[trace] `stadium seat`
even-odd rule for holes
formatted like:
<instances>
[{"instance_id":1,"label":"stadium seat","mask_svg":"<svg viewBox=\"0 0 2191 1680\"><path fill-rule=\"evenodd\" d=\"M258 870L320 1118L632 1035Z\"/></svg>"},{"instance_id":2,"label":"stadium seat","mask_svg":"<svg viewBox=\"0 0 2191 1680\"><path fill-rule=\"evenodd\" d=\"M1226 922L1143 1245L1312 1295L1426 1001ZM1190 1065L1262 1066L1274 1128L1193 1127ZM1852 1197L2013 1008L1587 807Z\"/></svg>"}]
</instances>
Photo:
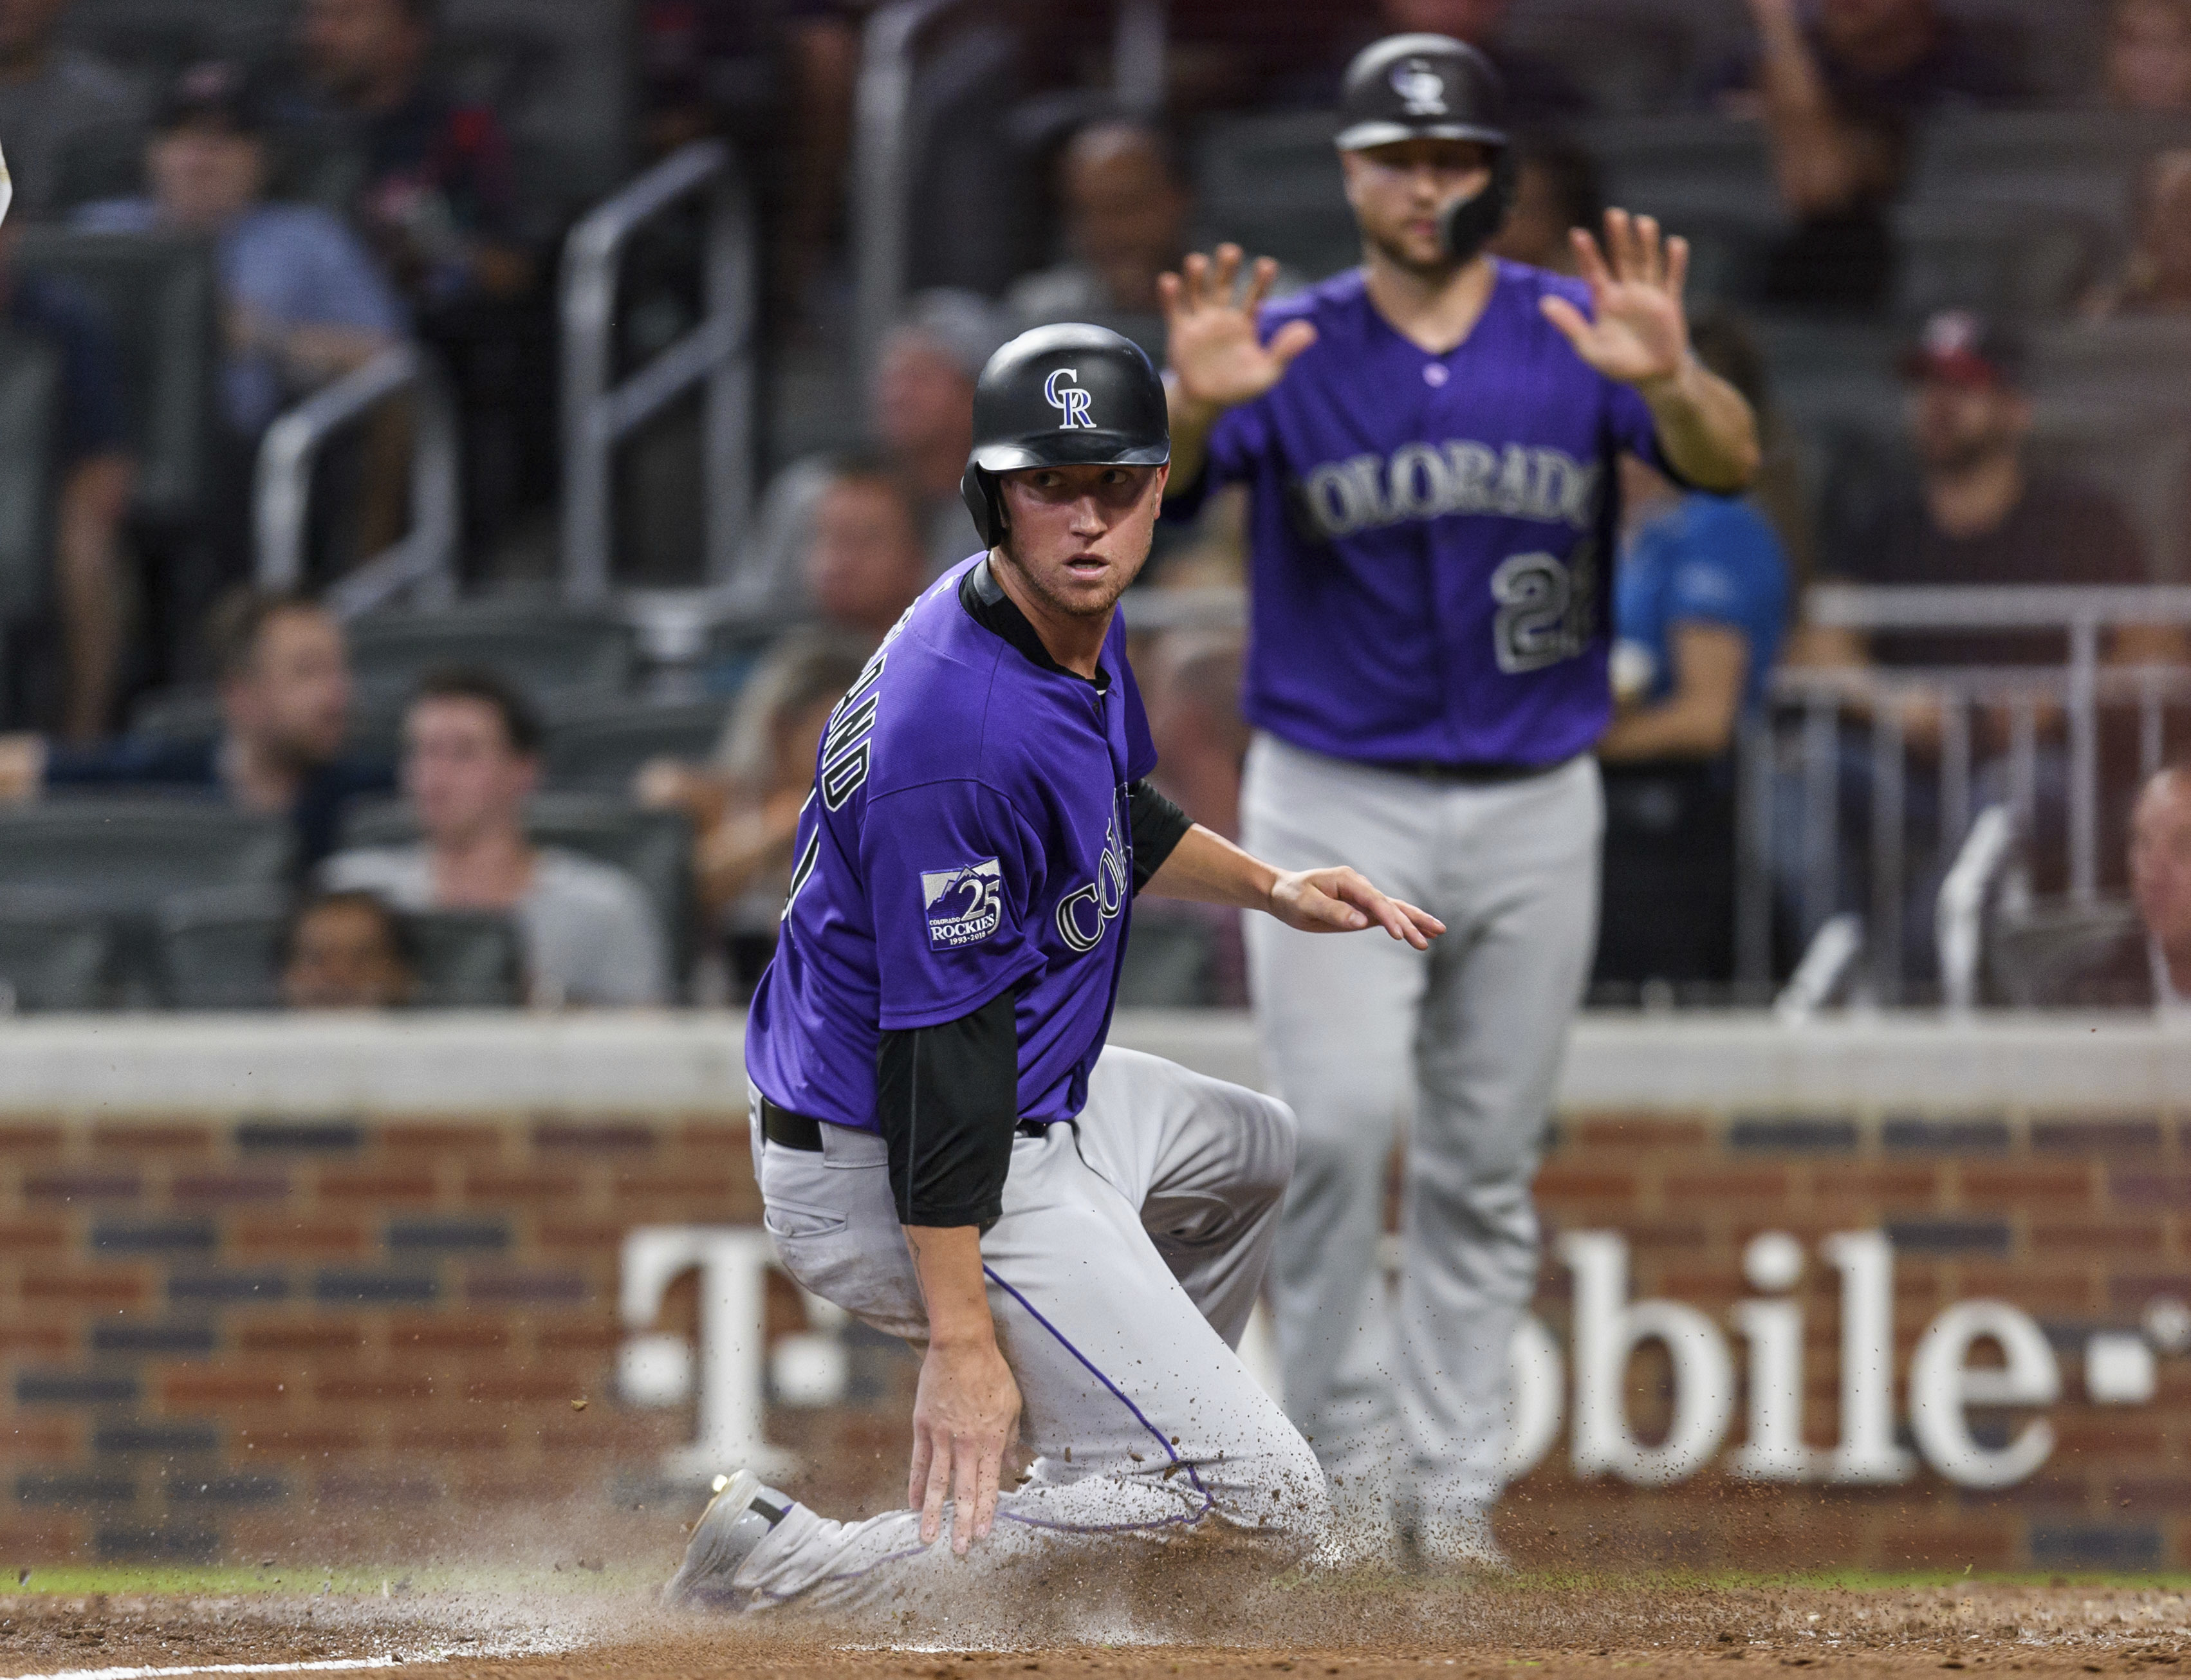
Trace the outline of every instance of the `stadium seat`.
<instances>
[{"instance_id":1,"label":"stadium seat","mask_svg":"<svg viewBox=\"0 0 2191 1680\"><path fill-rule=\"evenodd\" d=\"M2058 999L2068 980L2137 925L2137 910L2129 903L2104 902L2084 906L2044 901L2017 909L1998 911L1989 921L1986 938L1986 963L1991 1001L2021 1008L2043 1007Z\"/></svg>"},{"instance_id":2,"label":"stadium seat","mask_svg":"<svg viewBox=\"0 0 2191 1680\"><path fill-rule=\"evenodd\" d=\"M1579 89L1593 110L1613 115L1659 111L1678 107L1707 48L1699 38L1699 19L1666 0L1648 7L1618 0L1540 0L1517 9L1505 38L1514 52L1553 65Z\"/></svg>"},{"instance_id":3,"label":"stadium seat","mask_svg":"<svg viewBox=\"0 0 2191 1680\"><path fill-rule=\"evenodd\" d=\"M2043 396L2134 405L2147 411L2191 411L2191 319L2173 316L2142 316L2106 321L2064 323L2034 330L2031 336L2030 380L2034 390Z\"/></svg>"},{"instance_id":4,"label":"stadium seat","mask_svg":"<svg viewBox=\"0 0 2191 1680\"><path fill-rule=\"evenodd\" d=\"M1202 1008L1215 1002L1215 947L1211 929L1201 921L1158 912L1135 915L1120 971L1116 1003L1124 1008Z\"/></svg>"},{"instance_id":5,"label":"stadium seat","mask_svg":"<svg viewBox=\"0 0 2191 1680\"><path fill-rule=\"evenodd\" d=\"M628 686L635 660L634 636L629 627L612 618L551 605L481 603L426 612L375 614L353 622L349 629L351 665L369 704L400 700L422 677L438 668L480 665L498 671L545 705L580 697L617 695Z\"/></svg>"},{"instance_id":6,"label":"stadium seat","mask_svg":"<svg viewBox=\"0 0 2191 1680\"><path fill-rule=\"evenodd\" d=\"M107 1003L116 953L114 932L107 920L77 895L12 886L0 892L0 993L4 993L5 1011L90 1010Z\"/></svg>"},{"instance_id":7,"label":"stadium seat","mask_svg":"<svg viewBox=\"0 0 2191 1680\"><path fill-rule=\"evenodd\" d=\"M1706 113L1594 120L1580 126L1577 134L1598 161L1608 203L1653 214L1673 224L1687 214L1774 231L1786 226L1761 124L1748 120Z\"/></svg>"},{"instance_id":8,"label":"stadium seat","mask_svg":"<svg viewBox=\"0 0 2191 1680\"><path fill-rule=\"evenodd\" d=\"M294 843L291 825L283 818L236 812L209 798L83 795L0 811L0 881L69 892L114 914L151 915L166 897L193 888L281 882L290 870Z\"/></svg>"},{"instance_id":9,"label":"stadium seat","mask_svg":"<svg viewBox=\"0 0 2191 1680\"><path fill-rule=\"evenodd\" d=\"M49 599L54 490L54 439L60 392L60 366L57 350L43 339L14 329L0 327L0 621L11 622L35 612Z\"/></svg>"},{"instance_id":10,"label":"stadium seat","mask_svg":"<svg viewBox=\"0 0 2191 1680\"><path fill-rule=\"evenodd\" d=\"M211 685L192 685L150 692L134 702L129 712L129 733L167 740L195 742L217 739L225 727L218 692Z\"/></svg>"},{"instance_id":11,"label":"stadium seat","mask_svg":"<svg viewBox=\"0 0 2191 1680\"><path fill-rule=\"evenodd\" d=\"M289 0L72 0L60 12L60 37L148 82L156 80L194 60L217 57L261 62L284 47L293 6Z\"/></svg>"},{"instance_id":12,"label":"stadium seat","mask_svg":"<svg viewBox=\"0 0 2191 1680\"><path fill-rule=\"evenodd\" d=\"M1904 320L1917 321L1942 308L1969 306L2003 318L2058 319L2069 313L2086 290L2100 280L2112 264L2114 239L2104 217L2026 205L1921 202L1902 206L1897 215L1897 234L1903 253L1896 288L1895 310Z\"/></svg>"},{"instance_id":13,"label":"stadium seat","mask_svg":"<svg viewBox=\"0 0 2191 1680\"><path fill-rule=\"evenodd\" d=\"M665 757L689 761L704 760L712 756L730 707L724 699L706 699L673 706L627 703L565 716L551 729L546 757L547 780L551 787L617 796L628 792L636 770L653 759Z\"/></svg>"},{"instance_id":14,"label":"stadium seat","mask_svg":"<svg viewBox=\"0 0 2191 1680\"><path fill-rule=\"evenodd\" d=\"M1269 255L1310 279L1321 279L1358 260L1359 236L1345 198L1340 167L1332 143L1337 127L1332 114L1317 111L1230 116L1209 122L1197 150L1194 170L1198 193L1197 248L1231 239L1255 256Z\"/></svg>"},{"instance_id":15,"label":"stadium seat","mask_svg":"<svg viewBox=\"0 0 2191 1680\"><path fill-rule=\"evenodd\" d=\"M161 906L157 917L162 999L179 1010L260 1009L276 1006L279 999L278 947L291 900L278 888L215 888L172 897ZM522 949L517 930L507 916L473 912L410 913L402 918L413 940L418 966L416 1006L426 1008L508 1008L524 1002Z\"/></svg>"},{"instance_id":16,"label":"stadium seat","mask_svg":"<svg viewBox=\"0 0 2191 1680\"><path fill-rule=\"evenodd\" d=\"M519 931L509 918L485 912L412 913L406 919L414 941L418 965L418 1006L449 1009L518 1008L525 1003L523 949Z\"/></svg>"},{"instance_id":17,"label":"stadium seat","mask_svg":"<svg viewBox=\"0 0 2191 1680\"><path fill-rule=\"evenodd\" d=\"M527 830L535 843L561 847L624 869L636 879L656 908L658 922L677 957L675 973L683 975L692 941L691 828L682 812L643 810L622 801L583 793L551 792L536 796L528 814ZM342 829L344 848L407 845L418 840L418 828L407 807L396 800L355 803L346 813Z\"/></svg>"},{"instance_id":18,"label":"stadium seat","mask_svg":"<svg viewBox=\"0 0 2191 1680\"><path fill-rule=\"evenodd\" d=\"M135 505L140 518L169 527L191 525L209 509L216 467L215 385L221 343L217 321L217 284L212 246L207 242L162 236L83 234L34 227L21 234L14 259L23 271L60 274L87 291L102 305L119 342L127 418L140 468Z\"/></svg>"},{"instance_id":19,"label":"stadium seat","mask_svg":"<svg viewBox=\"0 0 2191 1680\"><path fill-rule=\"evenodd\" d=\"M1955 113L1930 124L1921 140L1909 198L1912 205L2012 204L2097 219L2119 241L2129 236L2134 180L2145 159L2160 149L2191 145L2191 118L2135 112L2080 110Z\"/></svg>"},{"instance_id":20,"label":"stadium seat","mask_svg":"<svg viewBox=\"0 0 2191 1680\"><path fill-rule=\"evenodd\" d=\"M166 897L156 913L160 996L168 1007L184 1010L248 1010L272 1008L278 1000L278 943L292 898L286 889L273 885L206 888Z\"/></svg>"},{"instance_id":21,"label":"stadium seat","mask_svg":"<svg viewBox=\"0 0 2191 1680\"><path fill-rule=\"evenodd\" d=\"M2039 401L2029 451L2034 462L2075 476L2111 493L2138 532L2145 546L2148 567L2155 582L2182 582L2191 577L2191 416L2145 413L2126 403L2058 400Z\"/></svg>"}]
</instances>

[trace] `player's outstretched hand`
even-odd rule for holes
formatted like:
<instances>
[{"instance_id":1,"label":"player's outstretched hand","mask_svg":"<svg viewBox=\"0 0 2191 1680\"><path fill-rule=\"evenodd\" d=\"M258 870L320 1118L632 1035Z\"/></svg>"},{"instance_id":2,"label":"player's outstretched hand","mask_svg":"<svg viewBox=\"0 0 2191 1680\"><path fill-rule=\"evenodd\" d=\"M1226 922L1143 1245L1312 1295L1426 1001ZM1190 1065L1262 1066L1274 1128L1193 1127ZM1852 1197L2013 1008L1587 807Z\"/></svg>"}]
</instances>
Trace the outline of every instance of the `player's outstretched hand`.
<instances>
[{"instance_id":1,"label":"player's outstretched hand","mask_svg":"<svg viewBox=\"0 0 2191 1680\"><path fill-rule=\"evenodd\" d=\"M1168 332L1168 363L1183 396L1212 409L1225 409L1259 396L1276 384L1292 360L1316 341L1316 328L1306 321L1289 322L1265 345L1259 337L1255 316L1276 278L1278 265L1268 257L1256 259L1243 294L1237 286L1244 254L1238 245L1219 245L1213 259L1196 252L1187 256L1181 272L1159 276L1158 289Z\"/></svg>"},{"instance_id":2,"label":"player's outstretched hand","mask_svg":"<svg viewBox=\"0 0 2191 1680\"><path fill-rule=\"evenodd\" d=\"M1570 236L1594 308L1589 317L1563 297L1548 296L1541 303L1542 312L1566 337L1585 363L1611 379L1641 387L1679 374L1689 352L1688 331L1682 300L1689 256L1687 242L1679 236L1664 237L1656 219L1615 208L1606 212L1604 249L1586 229L1574 229Z\"/></svg>"},{"instance_id":3,"label":"player's outstretched hand","mask_svg":"<svg viewBox=\"0 0 2191 1680\"><path fill-rule=\"evenodd\" d=\"M913 1415L914 1438L907 1501L921 1511L921 1540L932 1545L941 1531L944 1502L953 1501L953 1550L965 1556L972 1540L987 1538L993 1524L1004 1456L1017 1439L1021 1399L1015 1380L993 1341L954 1348L932 1342L923 1361Z\"/></svg>"},{"instance_id":4,"label":"player's outstretched hand","mask_svg":"<svg viewBox=\"0 0 2191 1680\"><path fill-rule=\"evenodd\" d=\"M1444 932L1444 924L1422 909L1386 896L1352 868L1339 867L1281 874L1270 891L1270 913L1289 926L1311 932L1357 932L1375 925L1420 950L1426 948L1430 939Z\"/></svg>"}]
</instances>

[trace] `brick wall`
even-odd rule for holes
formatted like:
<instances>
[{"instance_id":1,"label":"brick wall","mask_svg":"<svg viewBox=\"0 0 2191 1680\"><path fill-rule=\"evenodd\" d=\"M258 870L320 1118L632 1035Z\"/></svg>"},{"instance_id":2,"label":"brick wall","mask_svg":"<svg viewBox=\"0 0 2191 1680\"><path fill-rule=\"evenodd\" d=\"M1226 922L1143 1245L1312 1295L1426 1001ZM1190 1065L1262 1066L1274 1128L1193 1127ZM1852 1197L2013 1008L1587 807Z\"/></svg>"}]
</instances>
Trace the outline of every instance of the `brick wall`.
<instances>
[{"instance_id":1,"label":"brick wall","mask_svg":"<svg viewBox=\"0 0 2191 1680\"><path fill-rule=\"evenodd\" d=\"M613 1393L619 1245L634 1226L753 1222L757 1219L741 1113L675 1114L0 1118L0 1437L9 1447L0 1504L0 1564L84 1557L233 1558L282 1542L327 1555L398 1547L461 1514L644 1503L663 1454L691 1432L691 1409L638 1409ZM1573 1477L1564 1438L1511 1496L1503 1521L1519 1550L1535 1558L2087 1569L2191 1565L2191 1360L2161 1357L2158 1398L2139 1407L2090 1404L2080 1381L2084 1339L2096 1329L2135 1330L2155 1297L2191 1298L2191 1171L2181 1113L1895 1113L1856 1107L1845 1113L1573 1111L1563 1117L1539 1187L1551 1230L1617 1230L1630 1244L1632 1294L1684 1301L1720 1318L1742 1296L1741 1246L1760 1230L1789 1231L1808 1249L1806 1437L1827 1444L1836 1436L1836 1294L1815 1242L1833 1232L1882 1227L1894 1241L1898 1370L1929 1318L1956 1300L1996 1296L2038 1318L2063 1360L2055 1452L2034 1478L1997 1493L1961 1491L1926 1470L1902 1488L1759 1487L1713 1467L1679 1486L1648 1490ZM808 1455L801 1490L874 1509L900 1487L910 1362L864 1339L852 1404L820 1412L771 1405L770 1438ZM1630 1415L1646 1432L1665 1414L1662 1364L1647 1350L1630 1367ZM1548 1261L1537 1310L1565 1345L1568 1276ZM771 1335L803 1327L795 1291L777 1285L768 1299ZM659 1328L691 1330L691 1288L673 1294Z\"/></svg>"}]
</instances>

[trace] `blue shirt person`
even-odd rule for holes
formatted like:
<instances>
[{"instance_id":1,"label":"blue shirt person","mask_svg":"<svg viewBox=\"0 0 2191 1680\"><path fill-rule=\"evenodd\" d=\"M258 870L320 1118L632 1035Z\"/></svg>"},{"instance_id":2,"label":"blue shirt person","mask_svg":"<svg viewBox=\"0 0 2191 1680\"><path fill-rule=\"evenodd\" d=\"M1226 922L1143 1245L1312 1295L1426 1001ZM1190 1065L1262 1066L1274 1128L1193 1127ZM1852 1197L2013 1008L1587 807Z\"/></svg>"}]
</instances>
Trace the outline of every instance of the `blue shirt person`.
<instances>
[{"instance_id":1,"label":"blue shirt person","mask_svg":"<svg viewBox=\"0 0 2191 1680\"><path fill-rule=\"evenodd\" d=\"M1777 535L1747 502L1681 491L1639 462L1622 469L1633 518L1614 581L1616 640L1611 671L1620 710L1597 747L1606 775L1607 825L1602 857L1602 912L1594 979L1602 985L1725 983L1733 977L1734 744L1739 724L1761 715L1785 630L1790 595L1789 567Z\"/></svg>"},{"instance_id":2,"label":"blue shirt person","mask_svg":"<svg viewBox=\"0 0 2191 1680\"><path fill-rule=\"evenodd\" d=\"M266 162L260 107L239 73L225 65L208 64L185 71L162 111L147 151L148 196L96 202L78 211L75 224L86 231L120 233L195 232L215 237L230 338L221 388L225 416L238 436L255 438L289 397L352 370L401 336L407 326L403 307L360 240L336 217L316 207L264 202Z\"/></svg>"}]
</instances>

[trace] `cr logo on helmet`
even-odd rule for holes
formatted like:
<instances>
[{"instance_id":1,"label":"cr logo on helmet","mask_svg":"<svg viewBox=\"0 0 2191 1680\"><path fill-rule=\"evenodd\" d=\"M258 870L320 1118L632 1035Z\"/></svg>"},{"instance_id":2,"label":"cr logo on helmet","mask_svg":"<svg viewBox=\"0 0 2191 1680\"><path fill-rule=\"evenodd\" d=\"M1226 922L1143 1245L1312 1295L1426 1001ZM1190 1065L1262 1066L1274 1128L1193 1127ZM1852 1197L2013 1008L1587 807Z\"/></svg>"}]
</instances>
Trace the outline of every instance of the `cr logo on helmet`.
<instances>
[{"instance_id":1,"label":"cr logo on helmet","mask_svg":"<svg viewBox=\"0 0 2191 1680\"><path fill-rule=\"evenodd\" d=\"M1078 386L1077 368L1060 367L1049 373L1044 387L1044 396L1049 404L1061 412L1060 429L1096 429L1090 410L1093 393ZM1060 389L1061 379L1073 381L1072 389Z\"/></svg>"}]
</instances>

